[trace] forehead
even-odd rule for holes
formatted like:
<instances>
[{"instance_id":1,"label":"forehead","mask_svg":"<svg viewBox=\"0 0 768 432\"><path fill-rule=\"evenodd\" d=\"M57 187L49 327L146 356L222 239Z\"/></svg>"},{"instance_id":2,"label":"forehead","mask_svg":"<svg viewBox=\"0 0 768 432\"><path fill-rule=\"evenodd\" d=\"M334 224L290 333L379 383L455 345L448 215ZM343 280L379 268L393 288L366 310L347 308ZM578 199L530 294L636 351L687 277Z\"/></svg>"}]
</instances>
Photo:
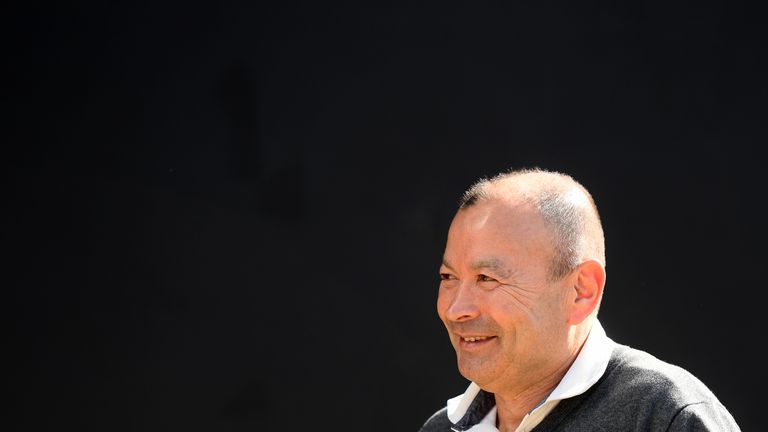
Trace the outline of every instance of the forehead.
<instances>
[{"instance_id":1,"label":"forehead","mask_svg":"<svg viewBox=\"0 0 768 432\"><path fill-rule=\"evenodd\" d=\"M534 265L537 261L547 262L552 255L551 233L541 215L529 203L514 203L495 201L479 203L459 211L454 218L449 230L445 254L445 258L448 262L474 267L479 263L501 264L513 267Z\"/></svg>"}]
</instances>

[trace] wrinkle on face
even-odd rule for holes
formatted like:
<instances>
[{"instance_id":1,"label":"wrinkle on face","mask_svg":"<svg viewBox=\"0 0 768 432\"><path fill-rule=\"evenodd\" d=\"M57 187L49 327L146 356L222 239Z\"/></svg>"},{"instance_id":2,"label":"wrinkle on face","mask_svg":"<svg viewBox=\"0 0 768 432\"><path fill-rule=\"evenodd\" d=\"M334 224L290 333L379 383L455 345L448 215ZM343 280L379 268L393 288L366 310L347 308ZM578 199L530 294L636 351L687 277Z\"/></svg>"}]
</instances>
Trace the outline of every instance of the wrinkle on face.
<instances>
[{"instance_id":1,"label":"wrinkle on face","mask_svg":"<svg viewBox=\"0 0 768 432\"><path fill-rule=\"evenodd\" d=\"M524 312L529 313L533 310L536 304L536 300L540 297L541 291L540 289L533 287L516 286L504 284L502 284L497 289L500 295L507 295L512 301L511 305L518 306L518 309Z\"/></svg>"}]
</instances>

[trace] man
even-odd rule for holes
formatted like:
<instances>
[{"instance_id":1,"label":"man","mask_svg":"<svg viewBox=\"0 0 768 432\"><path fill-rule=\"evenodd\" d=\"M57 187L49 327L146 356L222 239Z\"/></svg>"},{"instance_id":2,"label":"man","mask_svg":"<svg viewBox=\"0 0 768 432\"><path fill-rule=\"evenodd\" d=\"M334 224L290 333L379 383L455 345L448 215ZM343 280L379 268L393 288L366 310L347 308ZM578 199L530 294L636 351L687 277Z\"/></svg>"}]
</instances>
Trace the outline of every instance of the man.
<instances>
[{"instance_id":1,"label":"man","mask_svg":"<svg viewBox=\"0 0 768 432\"><path fill-rule=\"evenodd\" d=\"M729 412L703 383L685 370L662 361L649 354L611 341L606 335L597 318L606 278L603 233L597 209L588 191L568 175L537 169L506 172L488 180L482 179L466 191L450 227L442 266L437 308L454 347L460 373L471 382L465 393L452 399L423 425L420 432L455 431L681 431L686 430L736 431L740 430Z\"/></svg>"}]
</instances>

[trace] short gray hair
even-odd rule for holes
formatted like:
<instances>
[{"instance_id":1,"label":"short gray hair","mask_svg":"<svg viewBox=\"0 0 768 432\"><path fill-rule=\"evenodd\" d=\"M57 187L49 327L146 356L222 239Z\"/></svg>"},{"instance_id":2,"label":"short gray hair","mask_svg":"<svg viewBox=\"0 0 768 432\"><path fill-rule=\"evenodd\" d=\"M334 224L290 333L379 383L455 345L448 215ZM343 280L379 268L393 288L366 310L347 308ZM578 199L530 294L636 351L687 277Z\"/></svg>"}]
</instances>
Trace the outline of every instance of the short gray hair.
<instances>
[{"instance_id":1,"label":"short gray hair","mask_svg":"<svg viewBox=\"0 0 768 432\"><path fill-rule=\"evenodd\" d=\"M552 230L554 253L549 266L549 278L553 281L560 280L575 269L585 258L598 259L605 266L605 257L604 234L595 202L587 189L567 174L535 168L524 168L501 173L491 178L481 178L462 194L459 204L459 211L472 206L481 201L492 199L494 195L493 186L502 182L523 178L534 179L533 186L526 187L524 196L539 212ZM585 198L589 205L583 205L584 199L574 200L574 192L581 198Z\"/></svg>"}]
</instances>

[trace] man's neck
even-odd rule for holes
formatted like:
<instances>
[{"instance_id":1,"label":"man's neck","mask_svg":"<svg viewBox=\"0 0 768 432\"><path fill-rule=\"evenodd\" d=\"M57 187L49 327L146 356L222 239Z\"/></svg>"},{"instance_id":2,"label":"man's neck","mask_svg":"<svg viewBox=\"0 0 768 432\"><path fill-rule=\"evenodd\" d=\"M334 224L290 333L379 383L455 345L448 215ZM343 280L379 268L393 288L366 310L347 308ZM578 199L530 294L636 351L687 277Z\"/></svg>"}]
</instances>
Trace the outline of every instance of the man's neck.
<instances>
[{"instance_id":1,"label":"man's neck","mask_svg":"<svg viewBox=\"0 0 768 432\"><path fill-rule=\"evenodd\" d=\"M497 410L497 425L500 432L514 432L523 420L525 416L529 413L550 394L558 384L567 371L572 362L569 362L561 371L559 368L557 372L527 388L512 394L506 392L502 393L495 393L495 397Z\"/></svg>"},{"instance_id":2,"label":"man's neck","mask_svg":"<svg viewBox=\"0 0 768 432\"><path fill-rule=\"evenodd\" d=\"M549 373L540 377L533 379L527 387L516 387L505 390L498 390L494 393L496 401L497 413L497 426L500 432L514 432L526 416L530 412L546 399L549 395L558 385L570 368L581 350L586 340L586 333L578 332L575 339L579 341L574 345L578 348L569 354L562 362Z\"/></svg>"}]
</instances>

